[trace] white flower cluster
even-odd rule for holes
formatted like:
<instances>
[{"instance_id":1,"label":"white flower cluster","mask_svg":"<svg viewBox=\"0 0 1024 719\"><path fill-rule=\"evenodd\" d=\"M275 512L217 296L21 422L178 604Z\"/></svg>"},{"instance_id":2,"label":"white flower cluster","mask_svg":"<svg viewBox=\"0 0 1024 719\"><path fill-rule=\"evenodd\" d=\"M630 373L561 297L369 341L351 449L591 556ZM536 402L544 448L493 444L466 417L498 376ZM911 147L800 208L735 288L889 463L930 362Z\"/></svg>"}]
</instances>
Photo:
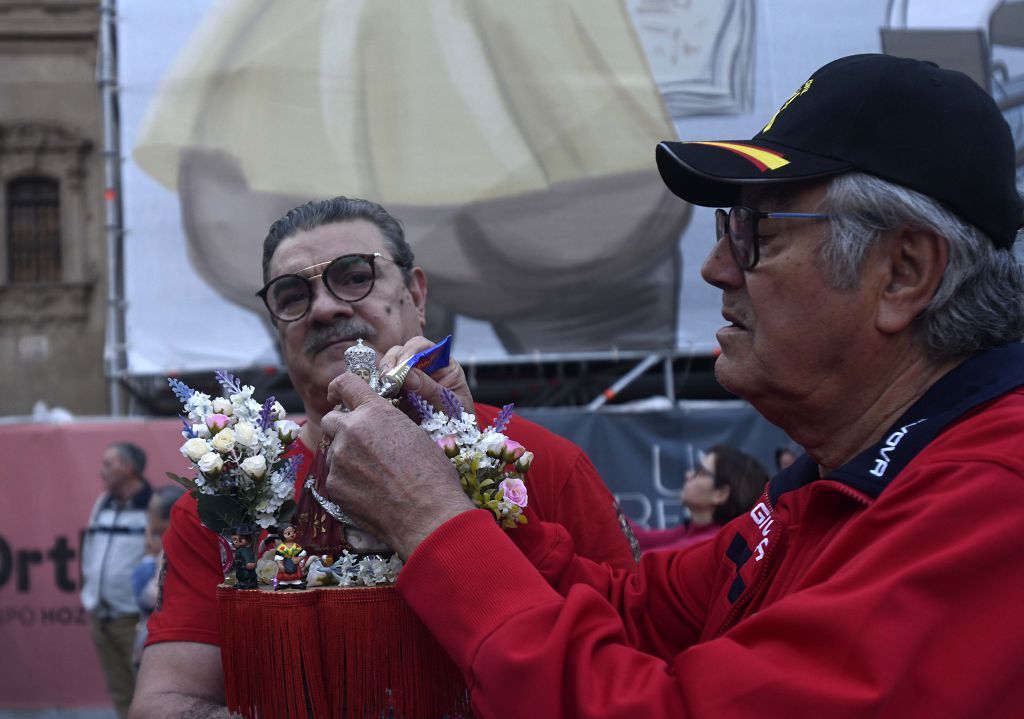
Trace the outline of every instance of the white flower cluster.
<instances>
[{"instance_id":1,"label":"white flower cluster","mask_svg":"<svg viewBox=\"0 0 1024 719\"><path fill-rule=\"evenodd\" d=\"M403 565L402 561L396 553L387 558L378 555L356 556L343 549L342 556L328 569L319 569L323 573L332 572L338 584L343 587L366 586L373 586L385 584L394 584Z\"/></svg>"},{"instance_id":2,"label":"white flower cluster","mask_svg":"<svg viewBox=\"0 0 1024 719\"><path fill-rule=\"evenodd\" d=\"M237 498L249 511L250 519L265 528L275 524L277 514L283 503L293 496L295 476L281 459L284 448L298 437L299 425L286 418L285 408L277 401L264 412L264 406L252 398L253 386L236 386L237 390L226 397L213 397L194 390L183 403L187 417L182 435L187 439L181 448L181 454L193 462L198 471L193 481L199 493L209 495L227 495Z\"/></svg>"}]
</instances>

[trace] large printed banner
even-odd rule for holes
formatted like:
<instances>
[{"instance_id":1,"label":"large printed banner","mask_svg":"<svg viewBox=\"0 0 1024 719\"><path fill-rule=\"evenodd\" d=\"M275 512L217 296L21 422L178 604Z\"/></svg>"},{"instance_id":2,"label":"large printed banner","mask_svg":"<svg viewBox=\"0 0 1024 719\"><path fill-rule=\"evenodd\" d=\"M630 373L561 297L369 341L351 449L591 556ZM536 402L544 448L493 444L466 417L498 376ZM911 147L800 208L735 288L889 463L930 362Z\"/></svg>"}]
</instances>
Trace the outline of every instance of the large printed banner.
<instances>
[{"instance_id":1,"label":"large printed banner","mask_svg":"<svg viewBox=\"0 0 1024 719\"><path fill-rule=\"evenodd\" d=\"M427 335L455 334L455 354L465 363L560 354L667 351L701 355L715 350L720 293L700 280L699 267L714 237L711 210L690 207L665 191L654 166L654 147L660 139L748 139L813 69L836 57L861 52L913 53L963 70L1001 96L1011 93L1022 63L1012 4L998 0L832 0L826 13L810 11L803 0L690 0L175 0L132 0L117 7L122 145L128 158L124 173L129 373L140 374L277 364L276 352L255 291L261 286L260 246L270 224L285 211L312 198L346 195L377 200L399 217L429 282Z\"/></svg>"},{"instance_id":2,"label":"large printed banner","mask_svg":"<svg viewBox=\"0 0 1024 719\"><path fill-rule=\"evenodd\" d=\"M466 363L529 355L663 351L710 352L720 322L718 292L699 280L699 266L712 238L711 213L684 204L665 190L654 167L654 145L681 132L691 136L743 137L820 62L839 50L875 50L883 9L868 13L860 0L848 0L829 15L852 19L829 49L808 46L780 68L755 62L758 44L782 39L755 33L755 0L700 0L673 4L655 0L264 0L135 0L119 4L119 64L125 203L129 372L139 374L276 364L278 359L255 290L261 286L260 243L273 219L306 200L342 194L378 200L398 216L430 281L427 335L455 334L455 353Z\"/></svg>"},{"instance_id":3,"label":"large printed banner","mask_svg":"<svg viewBox=\"0 0 1024 719\"><path fill-rule=\"evenodd\" d=\"M165 472L189 474L189 464L180 454L180 419L168 420L98 421L63 424L0 425L0 450L4 499L0 513L0 666L0 710L63 707L110 706L90 638L87 618L80 606L80 541L93 503L102 490L98 464L106 447L114 441L133 441L148 453L147 475L155 487L167 483ZM666 412L623 413L558 410L523 410L521 414L577 442L587 451L628 515L641 526L662 527L680 523L679 491L685 471L692 466L697 452L720 442L749 450L769 465L774 448L786 442L782 433L759 417L747 404L726 402Z\"/></svg>"}]
</instances>

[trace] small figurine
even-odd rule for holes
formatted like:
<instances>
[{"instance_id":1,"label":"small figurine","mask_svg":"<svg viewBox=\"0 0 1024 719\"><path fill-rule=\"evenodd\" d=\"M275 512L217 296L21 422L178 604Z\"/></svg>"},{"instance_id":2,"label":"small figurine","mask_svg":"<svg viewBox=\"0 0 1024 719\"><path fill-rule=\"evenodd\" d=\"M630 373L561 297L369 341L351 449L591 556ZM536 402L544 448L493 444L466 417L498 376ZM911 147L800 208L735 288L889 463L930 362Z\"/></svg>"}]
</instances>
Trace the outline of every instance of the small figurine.
<instances>
[{"instance_id":1,"label":"small figurine","mask_svg":"<svg viewBox=\"0 0 1024 719\"><path fill-rule=\"evenodd\" d=\"M333 560L329 555L312 555L307 562L305 568L307 587L328 586L338 584L334 574L329 568Z\"/></svg>"},{"instance_id":2,"label":"small figurine","mask_svg":"<svg viewBox=\"0 0 1024 719\"><path fill-rule=\"evenodd\" d=\"M349 372L356 374L364 379L375 392L379 392L379 381L376 352L369 346L364 344L362 338L358 338L356 344L348 348L344 353Z\"/></svg>"},{"instance_id":3,"label":"small figurine","mask_svg":"<svg viewBox=\"0 0 1024 719\"><path fill-rule=\"evenodd\" d=\"M286 588L296 588L301 589L305 587L304 571L306 560L306 551L294 541L298 530L291 524L283 526L281 532L282 542L277 545L275 557L278 566L277 579L277 589Z\"/></svg>"},{"instance_id":4,"label":"small figurine","mask_svg":"<svg viewBox=\"0 0 1024 719\"><path fill-rule=\"evenodd\" d=\"M278 568L276 560L276 547L280 539L276 534L276 529L272 528L273 533L269 534L262 542L262 552L256 564L256 568L257 580L260 585L271 586L275 584Z\"/></svg>"},{"instance_id":5,"label":"small figurine","mask_svg":"<svg viewBox=\"0 0 1024 719\"><path fill-rule=\"evenodd\" d=\"M239 589L257 589L256 558L252 548L253 534L251 528L239 527L232 533L230 541L234 549L232 564L234 568L236 581L235 587Z\"/></svg>"}]
</instances>

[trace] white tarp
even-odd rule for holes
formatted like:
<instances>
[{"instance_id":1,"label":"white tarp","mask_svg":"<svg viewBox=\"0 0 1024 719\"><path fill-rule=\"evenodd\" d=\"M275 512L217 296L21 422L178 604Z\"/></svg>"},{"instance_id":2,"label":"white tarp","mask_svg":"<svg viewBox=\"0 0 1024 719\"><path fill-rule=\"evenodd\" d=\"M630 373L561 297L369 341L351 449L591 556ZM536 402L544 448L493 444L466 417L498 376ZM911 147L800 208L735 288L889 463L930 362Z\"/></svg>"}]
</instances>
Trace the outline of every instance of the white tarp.
<instances>
[{"instance_id":1,"label":"white tarp","mask_svg":"<svg viewBox=\"0 0 1024 719\"><path fill-rule=\"evenodd\" d=\"M429 334L455 333L455 353L464 361L499 361L510 356L671 350L695 354L712 352L719 325L719 292L701 281L698 270L713 236L711 210L687 207L664 190L652 162L657 140L680 138L749 138L813 69L840 55L880 51L880 29L897 21L910 24L940 12L944 3L904 1L898 11L886 0L837 0L812 7L796 0L695 0L687 4L652 0L268 0L134 0L119 3L119 58L124 185L128 371L144 374L277 364L273 340L254 292L261 284L259 246L272 220L306 200L343 194L377 200L399 217L430 280ZM993 2L978 0L975 14L987 18Z\"/></svg>"}]
</instances>

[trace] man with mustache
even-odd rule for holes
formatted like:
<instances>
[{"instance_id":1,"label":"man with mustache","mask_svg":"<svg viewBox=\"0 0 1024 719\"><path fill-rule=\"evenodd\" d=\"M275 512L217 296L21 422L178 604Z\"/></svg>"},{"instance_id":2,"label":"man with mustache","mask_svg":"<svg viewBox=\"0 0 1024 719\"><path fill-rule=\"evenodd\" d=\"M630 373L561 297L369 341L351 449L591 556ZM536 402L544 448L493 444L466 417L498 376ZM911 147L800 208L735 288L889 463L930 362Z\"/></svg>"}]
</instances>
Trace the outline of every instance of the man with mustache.
<instances>
[{"instance_id":1,"label":"man with mustache","mask_svg":"<svg viewBox=\"0 0 1024 719\"><path fill-rule=\"evenodd\" d=\"M575 554L573 539L556 526L534 521L507 535L464 497L450 463L407 418L348 376L331 385L331 397L349 409L323 418L323 430L333 437L329 489L343 510L396 549L406 561L397 589L462 670L477 717L794 717L802 719L1019 717L1024 706L1024 565L1019 554L1024 528L1024 272L1013 252L1024 208L1016 186L1014 139L994 100L968 77L918 60L857 54L819 68L751 140L661 143L656 156L665 184L683 199L717 209L717 233L701 274L723 293L716 378L787 432L807 453L771 481L757 505L704 543L683 550L645 554L637 574L619 576ZM386 488L398 477L412 477L413 516L432 518L425 526L387 521L398 509ZM466 545L487 555L488 563L459 563L455 549Z\"/></svg>"},{"instance_id":2,"label":"man with mustache","mask_svg":"<svg viewBox=\"0 0 1024 719\"><path fill-rule=\"evenodd\" d=\"M307 472L322 436L321 419L335 406L327 397L328 384L347 369L345 351L360 339L379 351L387 351L381 359L380 373L433 343L421 337L428 278L416 265L400 224L378 204L363 200L339 197L305 204L291 211L271 226L263 248L264 288L260 291L278 331L283 360L293 384L304 403L306 417L296 450L304 455ZM226 716L215 588L223 579L216 535L199 524L195 500L186 496L174 509L170 528L164 538L166 576L161 607L152 615L133 705L132 717ZM530 504L540 518L563 524L590 558L630 571L636 563L615 501L580 448L531 423L513 416L506 433L536 455L528 476ZM303 486L305 470L296 483L297 522L300 526L299 543L313 554L338 552L342 529L327 516L315 497ZM442 386L456 392L467 406L472 406L462 369L455 361L429 378L415 370L406 379L406 388L434 399ZM313 548L300 529L315 522L327 521L332 529L327 545ZM476 404L479 426L492 424L498 409Z\"/></svg>"}]
</instances>

